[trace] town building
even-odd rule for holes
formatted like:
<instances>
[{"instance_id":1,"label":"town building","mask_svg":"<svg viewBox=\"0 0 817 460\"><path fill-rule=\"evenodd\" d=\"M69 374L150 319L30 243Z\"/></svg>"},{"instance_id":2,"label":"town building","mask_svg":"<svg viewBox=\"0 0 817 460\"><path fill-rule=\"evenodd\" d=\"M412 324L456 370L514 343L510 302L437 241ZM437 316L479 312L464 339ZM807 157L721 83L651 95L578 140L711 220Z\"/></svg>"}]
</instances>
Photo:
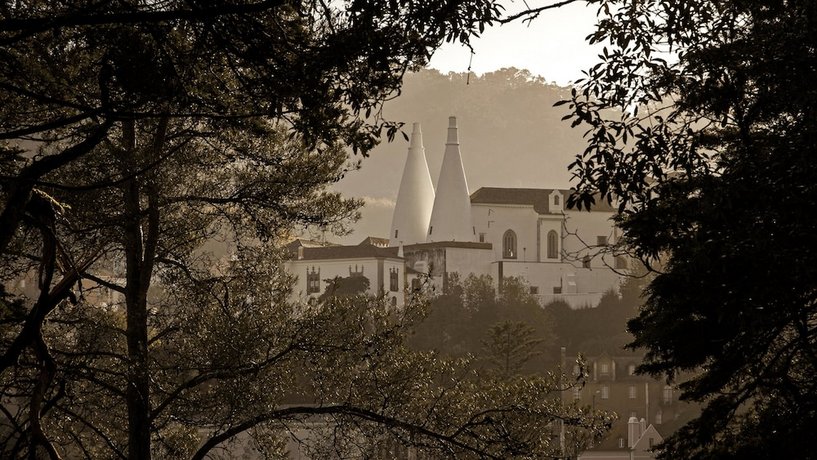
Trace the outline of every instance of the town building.
<instances>
[{"instance_id":1,"label":"town building","mask_svg":"<svg viewBox=\"0 0 817 460\"><path fill-rule=\"evenodd\" d=\"M679 400L679 392L675 386L647 375L636 374L636 369L644 357L638 354L622 352L613 356L604 353L597 356L584 358L587 376L584 384L563 392L562 398L565 404L575 403L596 410L603 410L617 413L619 418L613 425L602 442L591 447L581 455L580 459L650 459L655 458L651 450L663 440L662 434L671 434L699 414L699 406ZM581 370L577 363L572 370L574 375L578 375Z\"/></svg>"}]
</instances>

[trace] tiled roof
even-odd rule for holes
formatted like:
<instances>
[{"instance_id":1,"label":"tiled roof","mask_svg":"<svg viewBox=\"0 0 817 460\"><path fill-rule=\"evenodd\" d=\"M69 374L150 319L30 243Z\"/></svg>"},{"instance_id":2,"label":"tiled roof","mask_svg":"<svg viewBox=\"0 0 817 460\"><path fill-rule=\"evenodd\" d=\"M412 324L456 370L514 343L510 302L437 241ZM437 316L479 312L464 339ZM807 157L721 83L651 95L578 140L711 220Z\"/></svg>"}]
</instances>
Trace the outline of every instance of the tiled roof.
<instances>
[{"instance_id":1,"label":"tiled roof","mask_svg":"<svg viewBox=\"0 0 817 460\"><path fill-rule=\"evenodd\" d=\"M370 245L356 245L354 246L343 246L313 247L315 248L304 247L301 260L317 260L340 259L382 258L390 258L395 259L400 257L397 256L398 248L396 247L383 248Z\"/></svg>"},{"instance_id":2,"label":"tiled roof","mask_svg":"<svg viewBox=\"0 0 817 460\"><path fill-rule=\"evenodd\" d=\"M440 248L456 248L479 249L492 249L492 244L490 243L467 242L453 241L437 241L439 242L419 243L404 246L404 251L409 251Z\"/></svg>"},{"instance_id":3,"label":"tiled roof","mask_svg":"<svg viewBox=\"0 0 817 460\"><path fill-rule=\"evenodd\" d=\"M550 195L554 189L514 188L483 187L475 191L471 196L471 204L492 204L525 205L533 206L534 210L540 214L549 214L548 200ZM596 203L591 209L592 211L609 212L614 212L614 208L605 202L607 201L596 198ZM562 194L563 202L575 191L568 189L555 189Z\"/></svg>"}]
</instances>

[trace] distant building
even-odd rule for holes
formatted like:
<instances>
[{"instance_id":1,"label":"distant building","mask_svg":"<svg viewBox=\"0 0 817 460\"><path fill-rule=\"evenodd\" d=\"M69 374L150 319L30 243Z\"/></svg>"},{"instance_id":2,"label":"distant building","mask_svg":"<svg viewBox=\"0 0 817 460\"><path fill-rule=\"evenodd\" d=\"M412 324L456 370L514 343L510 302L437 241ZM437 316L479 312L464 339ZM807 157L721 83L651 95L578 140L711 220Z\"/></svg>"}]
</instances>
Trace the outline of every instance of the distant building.
<instances>
[{"instance_id":1,"label":"distant building","mask_svg":"<svg viewBox=\"0 0 817 460\"><path fill-rule=\"evenodd\" d=\"M621 277L619 270L626 270L625 260L611 256L608 249L617 239L618 235L611 219L616 211L606 204L599 204L590 211L566 210L565 201L572 194L571 190L484 187L470 195L461 155L456 117L450 117L444 157L436 191L432 186L419 124L414 125L388 240L369 237L359 245L340 248L312 247L304 242L288 267L300 278L294 293L302 298L320 294L327 278L357 274L369 277L372 294L394 296L398 305L404 304L403 286L416 287L422 279L429 279L436 289L445 293L449 278L455 273L464 278L470 274L491 276L500 290L503 278L515 277L525 280L543 305L559 299L574 308L595 307L605 292L618 289ZM398 273L398 291L390 291L394 274Z\"/></svg>"},{"instance_id":2,"label":"distant building","mask_svg":"<svg viewBox=\"0 0 817 460\"><path fill-rule=\"evenodd\" d=\"M634 353L617 356L603 355L585 358L588 375L584 388L575 388L563 392L563 402L575 403L596 409L615 412L619 417L603 441L582 454L581 459L610 459L629 458L632 450L634 458L643 459L654 458L649 450L663 440L662 433L666 435L674 432L684 424L699 414L698 406L678 400L678 390L673 386L649 376L634 374L643 357ZM575 365L572 372L577 375L580 369ZM631 423L635 420L639 424L638 429Z\"/></svg>"},{"instance_id":3,"label":"distant building","mask_svg":"<svg viewBox=\"0 0 817 460\"><path fill-rule=\"evenodd\" d=\"M663 438L654 425L646 425L645 419L639 420L635 417L630 417L626 423L627 431L624 435L618 433L607 439L613 439L616 443L603 445L586 451L578 456L578 460L655 460L654 447L663 441Z\"/></svg>"}]
</instances>

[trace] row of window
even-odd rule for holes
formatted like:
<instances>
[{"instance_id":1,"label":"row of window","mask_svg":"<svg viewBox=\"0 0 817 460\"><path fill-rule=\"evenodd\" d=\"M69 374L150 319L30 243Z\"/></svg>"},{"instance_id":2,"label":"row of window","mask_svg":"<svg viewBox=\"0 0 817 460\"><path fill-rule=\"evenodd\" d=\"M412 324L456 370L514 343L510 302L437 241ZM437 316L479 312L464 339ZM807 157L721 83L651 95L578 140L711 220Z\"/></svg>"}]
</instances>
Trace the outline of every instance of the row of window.
<instances>
[{"instance_id":1,"label":"row of window","mask_svg":"<svg viewBox=\"0 0 817 460\"><path fill-rule=\"evenodd\" d=\"M515 231L508 229L503 236L503 258L508 259L515 259L518 257L517 244L517 237ZM557 259L559 250L559 234L554 230L550 230L547 235L547 245L546 249L548 259ZM618 256L615 259L615 269L627 269L626 258ZM609 244L607 236L597 236L597 246L606 246ZM588 255L582 259L583 268L591 268L591 257ZM480 233L480 242L484 242L484 233Z\"/></svg>"},{"instance_id":2,"label":"row of window","mask_svg":"<svg viewBox=\"0 0 817 460\"><path fill-rule=\"evenodd\" d=\"M662 404L671 404L673 401L673 389L670 385L665 385L662 391ZM596 392L602 400L607 400L610 396L610 387L606 385L602 385ZM628 388L628 399L637 399L638 395L637 385L630 385ZM581 388L575 387L573 390L573 400L581 400Z\"/></svg>"},{"instance_id":3,"label":"row of window","mask_svg":"<svg viewBox=\"0 0 817 460\"><path fill-rule=\"evenodd\" d=\"M503 258L510 259L515 259L518 257L517 244L517 237L515 231L508 229L503 236ZM559 238L558 233L554 230L550 230L547 235L547 259L557 259L559 250Z\"/></svg>"},{"instance_id":4,"label":"row of window","mask_svg":"<svg viewBox=\"0 0 817 460\"><path fill-rule=\"evenodd\" d=\"M609 375L611 370L611 362L602 362L598 364L599 375ZM636 365L632 363L627 365L627 374L631 376L635 375ZM574 375L578 375L580 371L579 365L574 365L573 372Z\"/></svg>"},{"instance_id":5,"label":"row of window","mask_svg":"<svg viewBox=\"0 0 817 460\"><path fill-rule=\"evenodd\" d=\"M313 267L307 269L306 277L307 283L307 294L320 293L320 267ZM391 292L395 292L399 291L399 268L394 267L389 269L389 289ZM360 272L353 272L350 265L350 277L353 274L362 274L362 268ZM355 270L357 270L357 266L355 266Z\"/></svg>"}]
</instances>

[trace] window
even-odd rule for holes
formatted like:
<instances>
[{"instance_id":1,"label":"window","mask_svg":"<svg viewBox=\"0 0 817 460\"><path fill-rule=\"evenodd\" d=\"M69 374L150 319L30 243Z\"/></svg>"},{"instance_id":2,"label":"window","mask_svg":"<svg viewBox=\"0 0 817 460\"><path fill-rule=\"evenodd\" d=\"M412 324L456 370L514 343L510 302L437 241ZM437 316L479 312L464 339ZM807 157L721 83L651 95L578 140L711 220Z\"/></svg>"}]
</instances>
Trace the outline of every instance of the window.
<instances>
[{"instance_id":1,"label":"window","mask_svg":"<svg viewBox=\"0 0 817 460\"><path fill-rule=\"evenodd\" d=\"M399 273L399 269L395 267L390 269L390 291L398 291L399 289L399 279L398 275Z\"/></svg>"},{"instance_id":2,"label":"window","mask_svg":"<svg viewBox=\"0 0 817 460\"><path fill-rule=\"evenodd\" d=\"M663 420L663 412L660 410L659 409L655 416L655 424L659 425L662 424Z\"/></svg>"},{"instance_id":3,"label":"window","mask_svg":"<svg viewBox=\"0 0 817 460\"><path fill-rule=\"evenodd\" d=\"M607 246L608 244L608 237L606 236L597 236L597 245L600 246Z\"/></svg>"},{"instance_id":4,"label":"window","mask_svg":"<svg viewBox=\"0 0 817 460\"><path fill-rule=\"evenodd\" d=\"M307 269L307 294L317 293L320 292L320 268L317 269L313 266L311 270Z\"/></svg>"},{"instance_id":5,"label":"window","mask_svg":"<svg viewBox=\"0 0 817 460\"><path fill-rule=\"evenodd\" d=\"M629 399L636 399L637 395L637 390L635 385L630 385L629 388L628 395Z\"/></svg>"},{"instance_id":6,"label":"window","mask_svg":"<svg viewBox=\"0 0 817 460\"><path fill-rule=\"evenodd\" d=\"M664 404L669 404L672 402L673 398L673 390L671 386L667 385L665 385L663 389L662 399Z\"/></svg>"},{"instance_id":7,"label":"window","mask_svg":"<svg viewBox=\"0 0 817 460\"><path fill-rule=\"evenodd\" d=\"M584 268L591 268L591 258L589 255L585 255L582 260L583 269Z\"/></svg>"},{"instance_id":8,"label":"window","mask_svg":"<svg viewBox=\"0 0 817 460\"><path fill-rule=\"evenodd\" d=\"M538 286L530 286L530 294L533 295L538 295L539 291Z\"/></svg>"},{"instance_id":9,"label":"window","mask_svg":"<svg viewBox=\"0 0 817 460\"><path fill-rule=\"evenodd\" d=\"M624 448L624 439L623 437L619 437L618 440L618 447L620 448Z\"/></svg>"},{"instance_id":10,"label":"window","mask_svg":"<svg viewBox=\"0 0 817 460\"><path fill-rule=\"evenodd\" d=\"M554 197L553 201L555 206L559 206L560 204L560 195L556 194Z\"/></svg>"},{"instance_id":11,"label":"window","mask_svg":"<svg viewBox=\"0 0 817 460\"><path fill-rule=\"evenodd\" d=\"M631 363L631 364L628 365L627 369L628 375L633 376L631 375L635 375L635 373L636 365Z\"/></svg>"},{"instance_id":12,"label":"window","mask_svg":"<svg viewBox=\"0 0 817 460\"><path fill-rule=\"evenodd\" d=\"M573 376L579 376L581 372L581 369L579 365L577 364L573 366Z\"/></svg>"},{"instance_id":13,"label":"window","mask_svg":"<svg viewBox=\"0 0 817 460\"><path fill-rule=\"evenodd\" d=\"M413 278L411 284L412 291L419 291L421 288L421 282L419 278Z\"/></svg>"},{"instance_id":14,"label":"window","mask_svg":"<svg viewBox=\"0 0 817 460\"><path fill-rule=\"evenodd\" d=\"M484 241L485 243L485 233L479 233L479 242L483 243Z\"/></svg>"},{"instance_id":15,"label":"window","mask_svg":"<svg viewBox=\"0 0 817 460\"><path fill-rule=\"evenodd\" d=\"M559 244L557 231L552 230L548 232L547 239L547 258L554 259L558 258L558 244Z\"/></svg>"},{"instance_id":16,"label":"window","mask_svg":"<svg viewBox=\"0 0 817 460\"><path fill-rule=\"evenodd\" d=\"M397 298L396 296L392 296L391 301L391 305L392 307L396 307L397 305Z\"/></svg>"},{"instance_id":17,"label":"window","mask_svg":"<svg viewBox=\"0 0 817 460\"><path fill-rule=\"evenodd\" d=\"M609 399L609 387L605 385L601 387L601 399L605 399L603 400Z\"/></svg>"},{"instance_id":18,"label":"window","mask_svg":"<svg viewBox=\"0 0 817 460\"><path fill-rule=\"evenodd\" d=\"M398 231L400 230L396 229L395 228L394 237L395 239L398 238Z\"/></svg>"},{"instance_id":19,"label":"window","mask_svg":"<svg viewBox=\"0 0 817 460\"><path fill-rule=\"evenodd\" d=\"M517 252L516 248L517 244L517 238L515 232L511 230L507 230L503 237L503 258L512 259L517 259Z\"/></svg>"},{"instance_id":20,"label":"window","mask_svg":"<svg viewBox=\"0 0 817 460\"><path fill-rule=\"evenodd\" d=\"M600 373L603 374L607 374L610 372L608 363L602 363L600 366Z\"/></svg>"},{"instance_id":21,"label":"window","mask_svg":"<svg viewBox=\"0 0 817 460\"><path fill-rule=\"evenodd\" d=\"M476 235L476 231L475 226L472 226L472 231L474 235Z\"/></svg>"},{"instance_id":22,"label":"window","mask_svg":"<svg viewBox=\"0 0 817 460\"><path fill-rule=\"evenodd\" d=\"M654 446L654 438L650 437L649 439L648 437L648 443L649 449L652 449Z\"/></svg>"},{"instance_id":23,"label":"window","mask_svg":"<svg viewBox=\"0 0 817 460\"><path fill-rule=\"evenodd\" d=\"M430 226L429 229L429 235L431 235L433 231L433 226Z\"/></svg>"},{"instance_id":24,"label":"window","mask_svg":"<svg viewBox=\"0 0 817 460\"><path fill-rule=\"evenodd\" d=\"M578 387L574 387L573 390L573 399L576 400L580 400L581 398L581 389Z\"/></svg>"}]
</instances>

